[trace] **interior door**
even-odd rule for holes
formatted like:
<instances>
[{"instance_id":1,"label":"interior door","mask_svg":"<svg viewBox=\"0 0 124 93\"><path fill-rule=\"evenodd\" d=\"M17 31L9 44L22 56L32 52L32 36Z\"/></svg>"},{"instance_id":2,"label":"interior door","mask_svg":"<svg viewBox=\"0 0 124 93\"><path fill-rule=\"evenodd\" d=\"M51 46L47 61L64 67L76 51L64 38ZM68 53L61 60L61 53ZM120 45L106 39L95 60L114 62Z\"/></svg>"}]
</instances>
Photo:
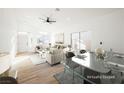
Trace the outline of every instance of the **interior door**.
<instances>
[{"instance_id":1,"label":"interior door","mask_svg":"<svg viewBox=\"0 0 124 93\"><path fill-rule=\"evenodd\" d=\"M18 37L18 51L21 52L27 52L29 50L28 41L28 35L26 34L19 34Z\"/></svg>"}]
</instances>

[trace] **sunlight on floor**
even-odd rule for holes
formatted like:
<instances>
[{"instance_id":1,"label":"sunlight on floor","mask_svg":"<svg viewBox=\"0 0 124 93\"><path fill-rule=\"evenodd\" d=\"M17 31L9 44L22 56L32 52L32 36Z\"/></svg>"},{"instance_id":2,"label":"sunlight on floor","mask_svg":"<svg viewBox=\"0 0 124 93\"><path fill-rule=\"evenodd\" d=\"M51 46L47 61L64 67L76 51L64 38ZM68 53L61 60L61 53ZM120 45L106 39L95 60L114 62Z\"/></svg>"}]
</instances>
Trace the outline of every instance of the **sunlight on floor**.
<instances>
[{"instance_id":1,"label":"sunlight on floor","mask_svg":"<svg viewBox=\"0 0 124 93\"><path fill-rule=\"evenodd\" d=\"M30 56L26 55L24 55L16 57L13 63L13 65L20 63L26 60L30 59Z\"/></svg>"},{"instance_id":2,"label":"sunlight on floor","mask_svg":"<svg viewBox=\"0 0 124 93\"><path fill-rule=\"evenodd\" d=\"M42 58L41 55L37 54L27 54L25 55L20 55L16 57L13 63L13 65L19 64L24 61L29 60L35 65L38 64L46 62L46 58Z\"/></svg>"}]
</instances>

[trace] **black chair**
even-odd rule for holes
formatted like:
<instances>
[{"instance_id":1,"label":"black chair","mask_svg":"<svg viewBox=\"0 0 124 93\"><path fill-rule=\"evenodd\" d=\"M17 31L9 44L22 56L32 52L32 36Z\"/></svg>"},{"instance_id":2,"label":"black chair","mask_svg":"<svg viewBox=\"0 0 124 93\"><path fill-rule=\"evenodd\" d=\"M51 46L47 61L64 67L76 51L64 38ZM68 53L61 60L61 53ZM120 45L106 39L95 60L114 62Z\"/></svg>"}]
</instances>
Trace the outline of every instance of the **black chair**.
<instances>
[{"instance_id":1,"label":"black chair","mask_svg":"<svg viewBox=\"0 0 124 93\"><path fill-rule=\"evenodd\" d=\"M17 80L15 78L11 77L0 77L0 84L18 84Z\"/></svg>"}]
</instances>

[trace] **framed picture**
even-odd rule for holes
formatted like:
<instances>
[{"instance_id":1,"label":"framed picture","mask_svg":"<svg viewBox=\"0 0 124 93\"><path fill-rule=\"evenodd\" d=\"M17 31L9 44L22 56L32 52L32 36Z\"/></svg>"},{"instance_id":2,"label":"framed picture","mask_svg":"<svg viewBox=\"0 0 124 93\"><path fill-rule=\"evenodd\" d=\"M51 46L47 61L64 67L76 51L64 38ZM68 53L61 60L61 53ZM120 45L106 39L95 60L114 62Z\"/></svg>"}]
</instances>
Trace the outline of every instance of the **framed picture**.
<instances>
[{"instance_id":1,"label":"framed picture","mask_svg":"<svg viewBox=\"0 0 124 93\"><path fill-rule=\"evenodd\" d=\"M58 43L64 43L64 33L57 33L55 36L55 42Z\"/></svg>"}]
</instances>

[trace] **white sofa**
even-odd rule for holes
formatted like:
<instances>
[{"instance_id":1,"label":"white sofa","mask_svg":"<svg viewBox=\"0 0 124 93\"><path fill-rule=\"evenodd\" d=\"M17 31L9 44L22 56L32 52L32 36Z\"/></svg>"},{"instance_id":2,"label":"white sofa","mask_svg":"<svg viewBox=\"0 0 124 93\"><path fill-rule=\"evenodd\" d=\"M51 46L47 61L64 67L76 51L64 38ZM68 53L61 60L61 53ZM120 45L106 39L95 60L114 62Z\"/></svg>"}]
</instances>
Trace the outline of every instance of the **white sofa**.
<instances>
[{"instance_id":1,"label":"white sofa","mask_svg":"<svg viewBox=\"0 0 124 93\"><path fill-rule=\"evenodd\" d=\"M47 54L46 52L46 58L47 62L51 65L59 63L63 60L63 54L64 56L63 49L53 48L51 48Z\"/></svg>"}]
</instances>

